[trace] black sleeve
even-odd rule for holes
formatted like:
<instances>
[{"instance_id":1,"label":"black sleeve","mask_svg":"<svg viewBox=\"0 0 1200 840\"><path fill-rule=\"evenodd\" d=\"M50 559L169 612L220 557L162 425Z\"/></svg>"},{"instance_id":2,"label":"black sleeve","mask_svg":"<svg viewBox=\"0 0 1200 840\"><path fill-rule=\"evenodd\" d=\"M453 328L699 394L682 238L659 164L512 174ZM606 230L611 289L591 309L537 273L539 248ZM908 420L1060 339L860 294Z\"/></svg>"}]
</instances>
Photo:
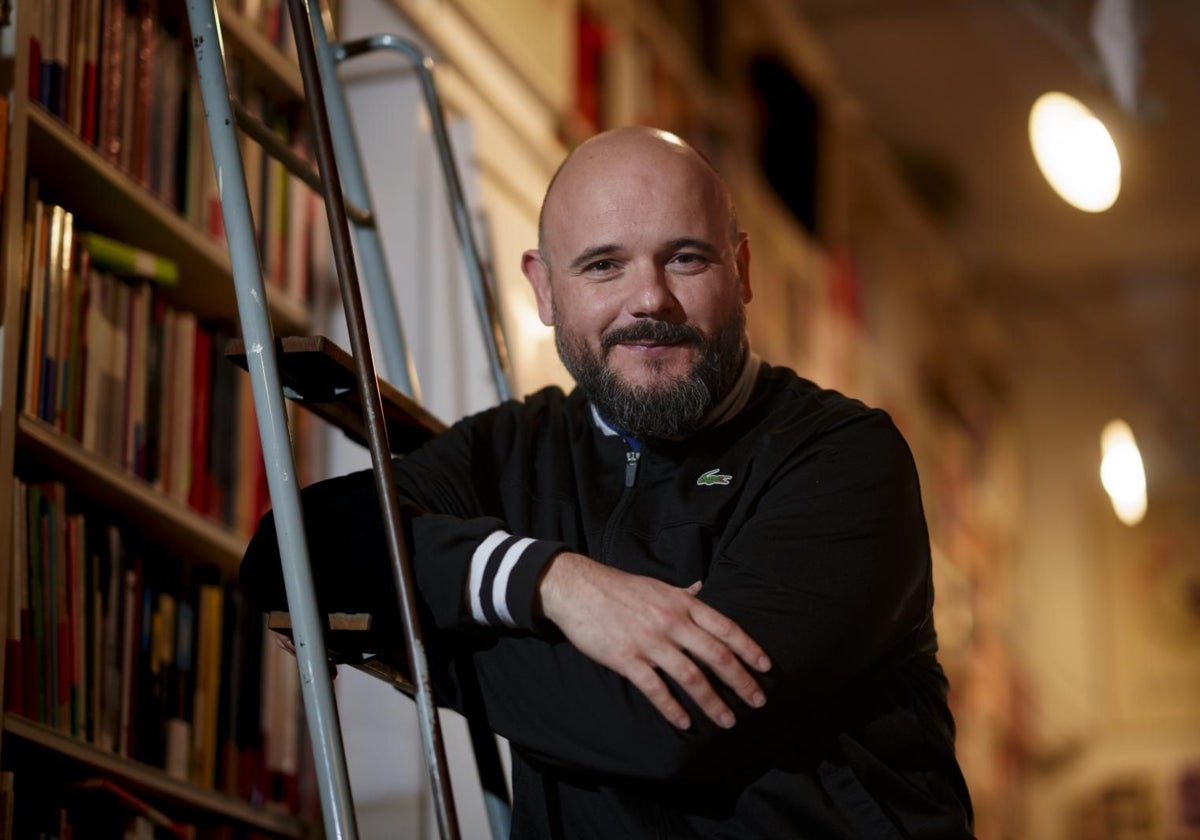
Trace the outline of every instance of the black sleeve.
<instances>
[{"instance_id":1,"label":"black sleeve","mask_svg":"<svg viewBox=\"0 0 1200 840\"><path fill-rule=\"evenodd\" d=\"M543 566L565 545L554 541L530 539L510 534L504 521L492 514L477 493L478 478L490 468L492 450L476 442L485 439L494 410L459 423L411 455L392 462L417 585L428 621L441 631L481 625L514 628L531 628L533 595ZM325 612L367 612L377 617L381 634L399 627L397 600L372 469L316 483L301 492L305 532L319 605ZM246 550L240 570L241 584L252 602L264 609L283 609L286 605L274 517L270 512L261 521Z\"/></svg>"},{"instance_id":2,"label":"black sleeve","mask_svg":"<svg viewBox=\"0 0 1200 840\"><path fill-rule=\"evenodd\" d=\"M836 431L781 466L753 512L712 567L699 597L741 625L772 657L773 669L760 679L768 699L763 709L751 709L724 691L739 721L731 731L717 728L685 698L694 726L684 733L671 726L629 682L577 652L569 643L531 637L503 637L471 654L491 727L528 753L544 761L603 774L674 782L760 772L810 723L806 715L885 664L899 646L910 643L927 621L932 598L927 538L915 470L907 446L885 415L877 414Z\"/></svg>"}]
</instances>

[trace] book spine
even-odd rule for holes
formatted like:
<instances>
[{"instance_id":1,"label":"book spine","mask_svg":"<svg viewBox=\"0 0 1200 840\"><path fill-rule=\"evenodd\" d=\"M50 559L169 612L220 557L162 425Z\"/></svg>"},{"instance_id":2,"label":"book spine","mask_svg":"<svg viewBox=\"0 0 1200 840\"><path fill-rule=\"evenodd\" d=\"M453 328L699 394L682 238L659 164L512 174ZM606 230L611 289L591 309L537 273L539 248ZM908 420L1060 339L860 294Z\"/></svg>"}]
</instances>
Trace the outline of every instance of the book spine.
<instances>
[{"instance_id":1,"label":"book spine","mask_svg":"<svg viewBox=\"0 0 1200 840\"><path fill-rule=\"evenodd\" d=\"M31 255L27 265L29 278L24 348L25 355L23 411L37 417L41 390L44 310L46 262L48 258L49 242L49 214L46 207L40 202L36 202L30 231Z\"/></svg>"},{"instance_id":2,"label":"book spine","mask_svg":"<svg viewBox=\"0 0 1200 840\"><path fill-rule=\"evenodd\" d=\"M198 610L198 633L196 655L196 683L193 702L193 763L192 782L211 789L215 783L218 710L220 683L220 660L222 627L223 591L217 584L202 584L199 589Z\"/></svg>"},{"instance_id":3,"label":"book spine","mask_svg":"<svg viewBox=\"0 0 1200 840\"><path fill-rule=\"evenodd\" d=\"M4 710L24 715L25 685L25 669L23 659L23 636L22 631L26 613L25 580L26 557L24 513L25 495L25 485L19 480L14 480L12 503L12 539L9 568L9 600L5 647Z\"/></svg>"}]
</instances>

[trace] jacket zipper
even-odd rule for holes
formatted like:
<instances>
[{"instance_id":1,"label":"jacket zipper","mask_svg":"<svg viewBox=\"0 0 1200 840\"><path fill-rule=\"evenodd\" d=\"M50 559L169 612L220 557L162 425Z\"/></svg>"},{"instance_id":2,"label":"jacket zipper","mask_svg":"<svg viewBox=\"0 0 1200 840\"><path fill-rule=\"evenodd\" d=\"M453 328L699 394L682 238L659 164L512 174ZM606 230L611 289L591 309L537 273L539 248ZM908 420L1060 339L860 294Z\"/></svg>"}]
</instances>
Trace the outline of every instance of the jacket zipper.
<instances>
[{"instance_id":1,"label":"jacket zipper","mask_svg":"<svg viewBox=\"0 0 1200 840\"><path fill-rule=\"evenodd\" d=\"M627 446L624 485L621 496L608 519L603 537L601 562L619 568L620 564L611 556L618 523L633 497L641 454L640 443L633 438L624 437Z\"/></svg>"},{"instance_id":2,"label":"jacket zipper","mask_svg":"<svg viewBox=\"0 0 1200 840\"><path fill-rule=\"evenodd\" d=\"M625 454L626 456L625 488L632 488L635 484L640 457L640 450L632 449Z\"/></svg>"}]
</instances>

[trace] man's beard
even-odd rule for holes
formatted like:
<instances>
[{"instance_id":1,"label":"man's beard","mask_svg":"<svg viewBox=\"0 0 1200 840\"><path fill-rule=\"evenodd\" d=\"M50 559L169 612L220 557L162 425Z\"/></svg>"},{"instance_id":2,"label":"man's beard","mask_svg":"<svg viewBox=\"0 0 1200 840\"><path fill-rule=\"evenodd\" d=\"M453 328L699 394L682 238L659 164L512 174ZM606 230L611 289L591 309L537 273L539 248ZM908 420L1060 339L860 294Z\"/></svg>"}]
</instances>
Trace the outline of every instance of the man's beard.
<instances>
[{"instance_id":1,"label":"man's beard","mask_svg":"<svg viewBox=\"0 0 1200 840\"><path fill-rule=\"evenodd\" d=\"M561 326L555 313L555 339L560 358L580 388L608 423L636 437L676 438L685 437L698 430L711 410L732 388L743 368L746 349L744 308L739 306L729 320L709 340L694 326L647 319L609 332L602 337L600 354L595 353L582 337L571 334ZM687 374L666 382L644 385L632 385L622 380L605 361L614 345L635 341L649 341L661 344L686 343L699 348L699 357ZM663 361L651 360L648 365L662 368Z\"/></svg>"}]
</instances>

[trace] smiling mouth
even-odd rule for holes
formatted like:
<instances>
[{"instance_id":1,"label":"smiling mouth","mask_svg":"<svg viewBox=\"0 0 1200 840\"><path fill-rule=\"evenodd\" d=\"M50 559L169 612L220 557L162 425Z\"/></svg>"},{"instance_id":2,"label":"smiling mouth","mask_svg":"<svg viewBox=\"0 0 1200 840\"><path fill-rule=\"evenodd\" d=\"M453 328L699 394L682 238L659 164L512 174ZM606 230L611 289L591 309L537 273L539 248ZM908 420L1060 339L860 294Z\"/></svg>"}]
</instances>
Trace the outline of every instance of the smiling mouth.
<instances>
[{"instance_id":1,"label":"smiling mouth","mask_svg":"<svg viewBox=\"0 0 1200 840\"><path fill-rule=\"evenodd\" d=\"M698 346L702 344L703 337L697 328L689 324L672 324L660 321L645 321L610 331L602 340L602 348L606 352L619 345L636 350L650 351L680 346Z\"/></svg>"},{"instance_id":2,"label":"smiling mouth","mask_svg":"<svg viewBox=\"0 0 1200 840\"><path fill-rule=\"evenodd\" d=\"M688 343L681 339L673 342L653 341L636 341L620 342L620 346L649 349L673 347Z\"/></svg>"}]
</instances>

